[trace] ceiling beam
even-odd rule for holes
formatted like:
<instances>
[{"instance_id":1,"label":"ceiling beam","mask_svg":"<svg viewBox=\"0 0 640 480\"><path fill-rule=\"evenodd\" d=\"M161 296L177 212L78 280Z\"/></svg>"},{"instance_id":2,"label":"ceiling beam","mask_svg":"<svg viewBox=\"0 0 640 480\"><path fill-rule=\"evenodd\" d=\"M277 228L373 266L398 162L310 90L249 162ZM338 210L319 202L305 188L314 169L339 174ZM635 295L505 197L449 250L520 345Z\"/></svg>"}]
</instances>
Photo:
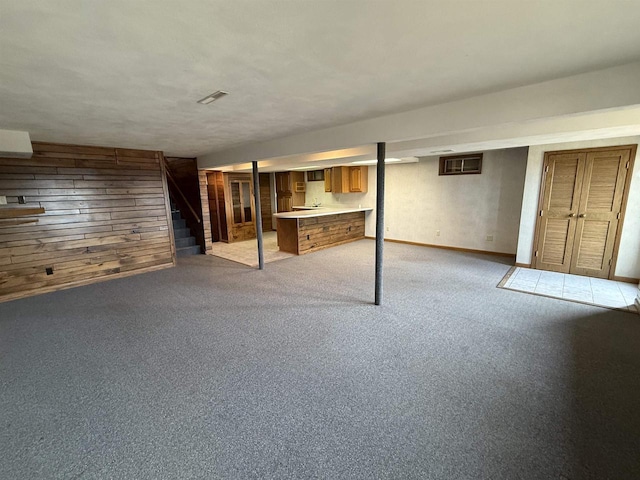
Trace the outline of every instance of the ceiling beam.
<instances>
[{"instance_id":1,"label":"ceiling beam","mask_svg":"<svg viewBox=\"0 0 640 480\"><path fill-rule=\"evenodd\" d=\"M618 109L640 104L640 61L619 66L483 95L457 101L379 117L343 125L246 145L200 156L197 161L200 169L302 154L328 152L360 146L372 145L378 142L405 142L447 135L454 135L482 129L520 124L523 131L521 136L526 136L527 124L537 120L576 115L610 109Z\"/></svg>"}]
</instances>

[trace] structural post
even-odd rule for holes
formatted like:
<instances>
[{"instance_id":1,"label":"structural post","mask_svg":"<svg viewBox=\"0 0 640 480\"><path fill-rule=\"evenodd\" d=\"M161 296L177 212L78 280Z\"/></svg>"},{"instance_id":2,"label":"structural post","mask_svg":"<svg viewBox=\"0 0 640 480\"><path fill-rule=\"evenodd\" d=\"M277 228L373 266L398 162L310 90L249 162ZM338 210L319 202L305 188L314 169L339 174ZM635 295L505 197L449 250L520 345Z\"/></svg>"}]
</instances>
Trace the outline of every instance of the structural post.
<instances>
[{"instance_id":1,"label":"structural post","mask_svg":"<svg viewBox=\"0 0 640 480\"><path fill-rule=\"evenodd\" d=\"M255 221L257 238L258 252L258 258L259 270L263 270L264 268L263 234L261 212L260 193L258 163L257 161L252 161L254 192L255 214Z\"/></svg>"},{"instance_id":2,"label":"structural post","mask_svg":"<svg viewBox=\"0 0 640 480\"><path fill-rule=\"evenodd\" d=\"M380 141L377 145L377 173L376 204L376 247L375 270L375 305L381 305L383 296L383 257L384 235L384 203L385 181L385 159L386 143Z\"/></svg>"}]
</instances>

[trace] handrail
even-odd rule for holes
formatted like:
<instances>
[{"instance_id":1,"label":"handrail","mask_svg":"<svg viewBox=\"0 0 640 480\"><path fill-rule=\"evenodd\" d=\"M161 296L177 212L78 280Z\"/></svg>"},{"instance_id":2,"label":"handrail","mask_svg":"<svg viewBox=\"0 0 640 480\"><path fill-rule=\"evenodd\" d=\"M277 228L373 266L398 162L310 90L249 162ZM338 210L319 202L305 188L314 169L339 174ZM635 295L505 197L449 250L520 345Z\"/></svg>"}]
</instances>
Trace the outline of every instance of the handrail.
<instances>
[{"instance_id":1,"label":"handrail","mask_svg":"<svg viewBox=\"0 0 640 480\"><path fill-rule=\"evenodd\" d=\"M170 172L166 160L165 161L165 170L167 177L171 182L180 196L185 205L186 205L197 222L198 223L202 223L201 219L183 193L178 184Z\"/></svg>"}]
</instances>

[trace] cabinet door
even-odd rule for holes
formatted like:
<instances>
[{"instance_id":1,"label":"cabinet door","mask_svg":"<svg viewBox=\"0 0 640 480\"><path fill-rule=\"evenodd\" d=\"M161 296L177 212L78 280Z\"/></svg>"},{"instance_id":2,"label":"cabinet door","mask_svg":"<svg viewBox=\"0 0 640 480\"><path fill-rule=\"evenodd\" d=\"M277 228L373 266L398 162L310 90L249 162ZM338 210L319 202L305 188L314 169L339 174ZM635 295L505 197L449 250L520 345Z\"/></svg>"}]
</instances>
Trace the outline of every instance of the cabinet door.
<instances>
[{"instance_id":1,"label":"cabinet door","mask_svg":"<svg viewBox=\"0 0 640 480\"><path fill-rule=\"evenodd\" d=\"M331 192L332 190L332 169L330 168L326 168L328 169L324 169L324 184L325 192Z\"/></svg>"},{"instance_id":2,"label":"cabinet door","mask_svg":"<svg viewBox=\"0 0 640 480\"><path fill-rule=\"evenodd\" d=\"M368 167L364 166L359 166L357 167L350 167L349 172L349 192L367 192L368 188Z\"/></svg>"},{"instance_id":3,"label":"cabinet door","mask_svg":"<svg viewBox=\"0 0 640 480\"><path fill-rule=\"evenodd\" d=\"M340 167L333 167L332 172L332 193L346 193L350 192L349 167L344 166Z\"/></svg>"},{"instance_id":4,"label":"cabinet door","mask_svg":"<svg viewBox=\"0 0 640 480\"><path fill-rule=\"evenodd\" d=\"M276 175L276 193L285 193L291 194L292 192L290 176L290 172L277 172Z\"/></svg>"},{"instance_id":5,"label":"cabinet door","mask_svg":"<svg viewBox=\"0 0 640 480\"><path fill-rule=\"evenodd\" d=\"M289 212L293 210L292 197L290 196L278 196L277 201L277 211L280 212Z\"/></svg>"},{"instance_id":6,"label":"cabinet door","mask_svg":"<svg viewBox=\"0 0 640 480\"><path fill-rule=\"evenodd\" d=\"M285 212L292 211L293 200L292 198L293 194L291 186L291 177L290 172L279 172L275 174L276 178L276 186L277 208L277 212Z\"/></svg>"}]
</instances>

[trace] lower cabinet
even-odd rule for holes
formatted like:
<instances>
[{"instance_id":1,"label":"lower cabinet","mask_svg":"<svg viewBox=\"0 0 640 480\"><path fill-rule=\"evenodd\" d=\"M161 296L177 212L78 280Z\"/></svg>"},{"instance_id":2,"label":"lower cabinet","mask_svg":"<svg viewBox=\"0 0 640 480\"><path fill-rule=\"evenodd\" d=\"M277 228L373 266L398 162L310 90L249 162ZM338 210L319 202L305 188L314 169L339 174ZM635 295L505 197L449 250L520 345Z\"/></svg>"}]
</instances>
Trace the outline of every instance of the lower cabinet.
<instances>
[{"instance_id":1,"label":"lower cabinet","mask_svg":"<svg viewBox=\"0 0 640 480\"><path fill-rule=\"evenodd\" d=\"M283 251L300 255L332 246L364 238L365 226L365 212L354 212L350 213L299 218L278 218L278 248Z\"/></svg>"}]
</instances>

